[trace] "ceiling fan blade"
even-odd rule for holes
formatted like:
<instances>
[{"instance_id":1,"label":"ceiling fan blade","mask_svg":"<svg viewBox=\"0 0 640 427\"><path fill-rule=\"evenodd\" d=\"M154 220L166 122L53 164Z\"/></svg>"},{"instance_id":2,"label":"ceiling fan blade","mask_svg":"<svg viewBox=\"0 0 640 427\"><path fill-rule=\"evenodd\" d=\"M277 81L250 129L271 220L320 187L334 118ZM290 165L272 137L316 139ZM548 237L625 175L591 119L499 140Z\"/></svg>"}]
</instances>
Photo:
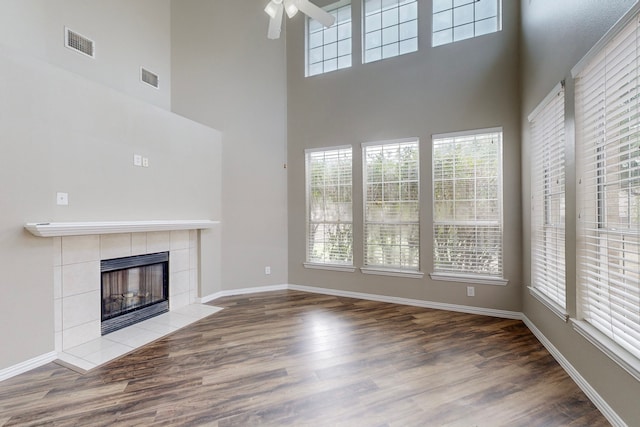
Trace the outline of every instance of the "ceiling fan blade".
<instances>
[{"instance_id":1,"label":"ceiling fan blade","mask_svg":"<svg viewBox=\"0 0 640 427\"><path fill-rule=\"evenodd\" d=\"M281 29L283 14L284 9L282 4L278 4L276 7L275 15L270 18L268 29L268 39L277 39L280 37Z\"/></svg>"},{"instance_id":2,"label":"ceiling fan blade","mask_svg":"<svg viewBox=\"0 0 640 427\"><path fill-rule=\"evenodd\" d=\"M326 27L331 27L335 22L335 17L329 13L312 3L308 0L298 0L296 4L297 8L305 14L311 18L316 20Z\"/></svg>"}]
</instances>

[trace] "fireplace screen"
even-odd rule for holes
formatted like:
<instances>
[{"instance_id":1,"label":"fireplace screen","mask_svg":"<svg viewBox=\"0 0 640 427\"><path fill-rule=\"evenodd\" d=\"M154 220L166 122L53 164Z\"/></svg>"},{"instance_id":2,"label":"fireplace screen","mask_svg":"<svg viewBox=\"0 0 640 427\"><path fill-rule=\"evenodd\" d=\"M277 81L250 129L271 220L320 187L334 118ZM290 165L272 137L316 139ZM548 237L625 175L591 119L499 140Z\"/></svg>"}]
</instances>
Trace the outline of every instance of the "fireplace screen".
<instances>
[{"instance_id":1,"label":"fireplace screen","mask_svg":"<svg viewBox=\"0 0 640 427\"><path fill-rule=\"evenodd\" d=\"M168 311L168 251L163 253L151 254L122 258L101 261L102 315L102 331L103 335Z\"/></svg>"}]
</instances>

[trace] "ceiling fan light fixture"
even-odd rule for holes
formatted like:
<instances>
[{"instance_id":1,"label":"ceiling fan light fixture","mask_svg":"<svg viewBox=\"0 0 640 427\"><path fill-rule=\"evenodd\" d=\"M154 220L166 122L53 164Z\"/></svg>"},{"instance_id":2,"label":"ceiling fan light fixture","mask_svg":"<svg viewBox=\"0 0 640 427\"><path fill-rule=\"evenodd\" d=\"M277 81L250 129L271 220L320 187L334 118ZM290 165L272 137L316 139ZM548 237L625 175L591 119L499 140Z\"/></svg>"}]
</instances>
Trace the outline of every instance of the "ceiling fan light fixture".
<instances>
[{"instance_id":1,"label":"ceiling fan light fixture","mask_svg":"<svg viewBox=\"0 0 640 427\"><path fill-rule=\"evenodd\" d=\"M282 3L282 0L271 0L267 5L264 10L271 18L275 18L278 11L278 5Z\"/></svg>"},{"instance_id":2,"label":"ceiling fan light fixture","mask_svg":"<svg viewBox=\"0 0 640 427\"><path fill-rule=\"evenodd\" d=\"M291 18L296 15L299 10L310 18L319 22L327 28L332 26L335 22L336 18L331 14L307 0L270 0L264 10L270 17L268 31L267 35L269 39L278 39L280 36L283 16L285 10L289 18Z\"/></svg>"},{"instance_id":3,"label":"ceiling fan light fixture","mask_svg":"<svg viewBox=\"0 0 640 427\"><path fill-rule=\"evenodd\" d=\"M299 9L297 8L295 0L284 0L284 5L286 13L289 18L293 18L297 13Z\"/></svg>"}]
</instances>

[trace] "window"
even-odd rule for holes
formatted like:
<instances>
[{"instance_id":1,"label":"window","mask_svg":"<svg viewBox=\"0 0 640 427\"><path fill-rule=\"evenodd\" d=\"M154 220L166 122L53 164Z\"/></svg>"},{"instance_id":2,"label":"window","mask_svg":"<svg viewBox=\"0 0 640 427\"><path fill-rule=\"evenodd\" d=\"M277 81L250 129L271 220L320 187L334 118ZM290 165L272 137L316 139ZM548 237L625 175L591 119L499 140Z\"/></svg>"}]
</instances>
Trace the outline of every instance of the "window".
<instances>
[{"instance_id":1,"label":"window","mask_svg":"<svg viewBox=\"0 0 640 427\"><path fill-rule=\"evenodd\" d=\"M341 69L351 67L352 63L351 57L352 51L351 3L342 1L329 6L326 10L337 18L335 22L330 28L325 28L322 24L315 20L307 18L307 76L311 76Z\"/></svg>"},{"instance_id":2,"label":"window","mask_svg":"<svg viewBox=\"0 0 640 427\"><path fill-rule=\"evenodd\" d=\"M363 144L363 167L365 200L364 213L364 262L365 266L401 270L419 270L419 219L420 213L419 190L419 141L415 139L408 140Z\"/></svg>"},{"instance_id":3,"label":"window","mask_svg":"<svg viewBox=\"0 0 640 427\"><path fill-rule=\"evenodd\" d=\"M353 261L352 191L352 147L337 147L337 148L306 151L307 223L307 262L321 264L352 265Z\"/></svg>"},{"instance_id":4,"label":"window","mask_svg":"<svg viewBox=\"0 0 640 427\"><path fill-rule=\"evenodd\" d=\"M434 272L443 277L447 275L456 276L467 275L501 278L503 273L502 224L501 158L502 132L498 128L484 131L433 136L433 147Z\"/></svg>"},{"instance_id":5,"label":"window","mask_svg":"<svg viewBox=\"0 0 640 427\"><path fill-rule=\"evenodd\" d=\"M416 51L418 50L417 10L418 6L417 0L364 0L363 45L364 49L363 62L367 63Z\"/></svg>"},{"instance_id":6,"label":"window","mask_svg":"<svg viewBox=\"0 0 640 427\"><path fill-rule=\"evenodd\" d=\"M532 161L532 212L531 217L532 223L531 238L532 242L531 255L531 286L562 309L566 309L565 264L565 190L564 151L565 147L564 126L564 88L559 84L529 117L531 131ZM560 312L560 316L566 317L565 313Z\"/></svg>"},{"instance_id":7,"label":"window","mask_svg":"<svg viewBox=\"0 0 640 427\"><path fill-rule=\"evenodd\" d=\"M501 14L501 0L433 0L433 25L432 46L438 46L499 31L502 29Z\"/></svg>"},{"instance_id":8,"label":"window","mask_svg":"<svg viewBox=\"0 0 640 427\"><path fill-rule=\"evenodd\" d=\"M592 55L577 65L572 72L576 78L576 153L578 169L578 320L575 328L598 345L630 372L640 379L640 253L640 108L638 95L639 79L638 48L640 50L638 17L634 17L629 21L620 21L622 26L592 50ZM626 358L636 364L632 367L619 361Z\"/></svg>"}]
</instances>

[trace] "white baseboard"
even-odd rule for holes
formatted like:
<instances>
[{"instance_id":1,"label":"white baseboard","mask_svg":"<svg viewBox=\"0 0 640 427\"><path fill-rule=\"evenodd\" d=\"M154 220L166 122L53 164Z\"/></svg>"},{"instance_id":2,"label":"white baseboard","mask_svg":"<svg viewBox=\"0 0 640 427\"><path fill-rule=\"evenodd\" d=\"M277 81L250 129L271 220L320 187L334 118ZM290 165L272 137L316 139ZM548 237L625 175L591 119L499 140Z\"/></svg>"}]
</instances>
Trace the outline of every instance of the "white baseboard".
<instances>
[{"instance_id":1,"label":"white baseboard","mask_svg":"<svg viewBox=\"0 0 640 427\"><path fill-rule=\"evenodd\" d=\"M52 351L12 366L4 369L0 371L0 381L3 381L12 377L26 372L51 362L55 361L57 358L57 353L54 351Z\"/></svg>"},{"instance_id":2,"label":"white baseboard","mask_svg":"<svg viewBox=\"0 0 640 427\"><path fill-rule=\"evenodd\" d=\"M296 285L287 285L288 289L307 292L367 300L392 303L434 309L465 313L520 320L522 319L522 313L518 312L477 307L435 302L404 298L364 293L346 291L315 287Z\"/></svg>"},{"instance_id":3,"label":"white baseboard","mask_svg":"<svg viewBox=\"0 0 640 427\"><path fill-rule=\"evenodd\" d=\"M283 284L281 285L273 285L267 286L246 288L229 290L225 290L221 291L196 299L197 302L202 303L206 303L222 297L249 294L263 292L277 291L281 290L285 290L289 289L288 285Z\"/></svg>"},{"instance_id":4,"label":"white baseboard","mask_svg":"<svg viewBox=\"0 0 640 427\"><path fill-rule=\"evenodd\" d=\"M346 297L351 298L384 302L435 309L504 318L522 320L522 313L510 311L484 308L426 301L388 296L346 291L317 287L288 284L282 285L276 285L229 290L222 291L197 299L201 303L206 303L222 297L272 291L287 290L294 290L312 293Z\"/></svg>"},{"instance_id":5,"label":"white baseboard","mask_svg":"<svg viewBox=\"0 0 640 427\"><path fill-rule=\"evenodd\" d=\"M585 394L593 403L613 426L618 427L627 427L627 425L607 403L562 354L530 320L523 314L522 319L524 323L555 359Z\"/></svg>"}]
</instances>

